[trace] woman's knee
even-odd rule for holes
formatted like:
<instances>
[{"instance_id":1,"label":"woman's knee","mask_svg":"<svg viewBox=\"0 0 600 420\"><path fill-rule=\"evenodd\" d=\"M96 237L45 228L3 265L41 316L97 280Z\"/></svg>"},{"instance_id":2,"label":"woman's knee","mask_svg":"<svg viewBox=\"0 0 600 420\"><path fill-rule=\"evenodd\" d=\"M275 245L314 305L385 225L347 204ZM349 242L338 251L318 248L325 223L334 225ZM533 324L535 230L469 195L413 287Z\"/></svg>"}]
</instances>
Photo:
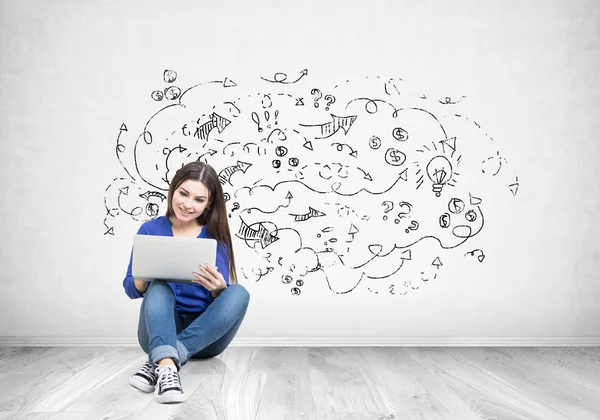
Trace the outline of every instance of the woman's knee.
<instances>
[{"instance_id":1,"label":"woman's knee","mask_svg":"<svg viewBox=\"0 0 600 420\"><path fill-rule=\"evenodd\" d=\"M236 283L230 285L226 290L229 298L235 300L236 304L237 304L241 307L247 307L250 299L250 295L246 288L240 284Z\"/></svg>"},{"instance_id":2,"label":"woman's knee","mask_svg":"<svg viewBox=\"0 0 600 420\"><path fill-rule=\"evenodd\" d=\"M166 282L158 280L155 280L150 282L146 290L145 295L159 293L164 293L172 290L168 284Z\"/></svg>"},{"instance_id":3,"label":"woman's knee","mask_svg":"<svg viewBox=\"0 0 600 420\"><path fill-rule=\"evenodd\" d=\"M174 300L175 297L171 288L166 282L162 281L152 281L148 286L145 293L144 298L144 304L148 301L161 301L166 299L169 300Z\"/></svg>"}]
</instances>

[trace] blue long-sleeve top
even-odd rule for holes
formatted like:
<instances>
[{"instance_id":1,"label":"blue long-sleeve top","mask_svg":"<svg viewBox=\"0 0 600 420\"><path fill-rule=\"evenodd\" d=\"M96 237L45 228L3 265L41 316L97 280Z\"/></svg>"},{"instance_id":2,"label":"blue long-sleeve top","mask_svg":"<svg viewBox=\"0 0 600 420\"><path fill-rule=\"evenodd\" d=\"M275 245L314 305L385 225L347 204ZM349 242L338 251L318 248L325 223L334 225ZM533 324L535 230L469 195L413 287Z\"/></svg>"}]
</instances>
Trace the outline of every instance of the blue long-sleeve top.
<instances>
[{"instance_id":1,"label":"blue long-sleeve top","mask_svg":"<svg viewBox=\"0 0 600 420\"><path fill-rule=\"evenodd\" d=\"M207 288L198 284L177 283L167 282L172 289L175 295L177 311L181 313L198 313L204 311L214 299ZM170 220L165 216L161 216L154 219L143 223L138 230L138 234L162 236L173 236L172 226ZM223 243L219 242L217 247L216 260L216 265L219 271L223 276L229 287L229 254L227 248ZM132 275L132 263L133 251L130 258L126 276L123 281L123 284L126 294L132 299L140 298L144 296L138 292L134 284L134 279ZM208 229L205 225L197 238L214 238L208 231Z\"/></svg>"}]
</instances>

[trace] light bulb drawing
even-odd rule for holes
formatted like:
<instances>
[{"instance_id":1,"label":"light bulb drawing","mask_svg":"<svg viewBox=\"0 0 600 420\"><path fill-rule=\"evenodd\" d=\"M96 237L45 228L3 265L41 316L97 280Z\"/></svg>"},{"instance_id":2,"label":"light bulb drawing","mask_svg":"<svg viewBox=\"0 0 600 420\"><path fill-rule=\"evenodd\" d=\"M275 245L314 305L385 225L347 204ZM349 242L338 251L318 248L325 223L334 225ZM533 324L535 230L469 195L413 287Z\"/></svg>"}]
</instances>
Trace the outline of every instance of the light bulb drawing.
<instances>
[{"instance_id":1,"label":"light bulb drawing","mask_svg":"<svg viewBox=\"0 0 600 420\"><path fill-rule=\"evenodd\" d=\"M438 155L431 160L428 164L426 170L427 174L429 178L433 183L433 187L432 189L435 193L436 197L440 197L443 186L451 179L453 174L452 170L452 166L450 162L446 157L442 155Z\"/></svg>"}]
</instances>

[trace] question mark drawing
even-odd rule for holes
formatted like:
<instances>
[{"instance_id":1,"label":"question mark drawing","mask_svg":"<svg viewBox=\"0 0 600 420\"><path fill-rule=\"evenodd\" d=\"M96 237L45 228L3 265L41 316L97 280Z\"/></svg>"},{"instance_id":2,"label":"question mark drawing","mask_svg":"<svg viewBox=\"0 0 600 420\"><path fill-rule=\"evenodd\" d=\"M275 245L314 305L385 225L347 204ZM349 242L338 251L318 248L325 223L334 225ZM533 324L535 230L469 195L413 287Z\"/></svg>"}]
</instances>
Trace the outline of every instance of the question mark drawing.
<instances>
[{"instance_id":1,"label":"question mark drawing","mask_svg":"<svg viewBox=\"0 0 600 420\"><path fill-rule=\"evenodd\" d=\"M393 208L394 206L393 202L389 201L384 201L382 204L382 206L386 206L386 210L384 210L384 213L383 219L385 222L388 218L388 216L384 214L390 212Z\"/></svg>"},{"instance_id":2,"label":"question mark drawing","mask_svg":"<svg viewBox=\"0 0 600 420\"><path fill-rule=\"evenodd\" d=\"M232 215L232 214L234 211L239 209L240 207L240 206L238 202L234 202L233 204L233 208L230 214L229 215L230 219Z\"/></svg>"},{"instance_id":3,"label":"question mark drawing","mask_svg":"<svg viewBox=\"0 0 600 420\"><path fill-rule=\"evenodd\" d=\"M399 207L400 211L397 216L398 216L398 219L395 219L395 223L399 223L401 219L406 217L411 214L412 210L412 205L409 203L404 201L400 201L402 202L399 202Z\"/></svg>"},{"instance_id":4,"label":"question mark drawing","mask_svg":"<svg viewBox=\"0 0 600 420\"><path fill-rule=\"evenodd\" d=\"M324 97L324 99L327 101L325 110L328 111L331 104L333 104L336 100L334 96L329 94Z\"/></svg>"},{"instance_id":5,"label":"question mark drawing","mask_svg":"<svg viewBox=\"0 0 600 420\"><path fill-rule=\"evenodd\" d=\"M419 223L415 221L411 221L411 226L410 226L406 229L405 230L406 233L409 233L410 231L414 231L418 229L419 225Z\"/></svg>"},{"instance_id":6,"label":"question mark drawing","mask_svg":"<svg viewBox=\"0 0 600 420\"><path fill-rule=\"evenodd\" d=\"M314 95L318 94L318 97L315 98L314 107L317 108L319 107L318 99L319 101L322 97L322 92L318 89L315 88L311 90L311 94Z\"/></svg>"}]
</instances>

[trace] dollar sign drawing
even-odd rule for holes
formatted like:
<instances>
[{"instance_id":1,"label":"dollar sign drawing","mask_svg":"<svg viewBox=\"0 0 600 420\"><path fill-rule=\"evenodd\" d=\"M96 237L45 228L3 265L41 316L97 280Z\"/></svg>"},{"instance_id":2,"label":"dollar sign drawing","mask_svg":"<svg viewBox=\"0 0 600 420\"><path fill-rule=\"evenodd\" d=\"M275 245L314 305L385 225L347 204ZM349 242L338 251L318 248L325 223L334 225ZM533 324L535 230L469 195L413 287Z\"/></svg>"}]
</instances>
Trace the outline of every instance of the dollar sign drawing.
<instances>
[{"instance_id":1,"label":"dollar sign drawing","mask_svg":"<svg viewBox=\"0 0 600 420\"><path fill-rule=\"evenodd\" d=\"M372 136L369 141L370 147L373 149L378 149L381 145L381 141L378 137L374 136Z\"/></svg>"},{"instance_id":2,"label":"dollar sign drawing","mask_svg":"<svg viewBox=\"0 0 600 420\"><path fill-rule=\"evenodd\" d=\"M391 148L387 150L385 158L387 163L393 166L399 166L403 164L406 159L406 158L405 154L398 150L393 148Z\"/></svg>"}]
</instances>

